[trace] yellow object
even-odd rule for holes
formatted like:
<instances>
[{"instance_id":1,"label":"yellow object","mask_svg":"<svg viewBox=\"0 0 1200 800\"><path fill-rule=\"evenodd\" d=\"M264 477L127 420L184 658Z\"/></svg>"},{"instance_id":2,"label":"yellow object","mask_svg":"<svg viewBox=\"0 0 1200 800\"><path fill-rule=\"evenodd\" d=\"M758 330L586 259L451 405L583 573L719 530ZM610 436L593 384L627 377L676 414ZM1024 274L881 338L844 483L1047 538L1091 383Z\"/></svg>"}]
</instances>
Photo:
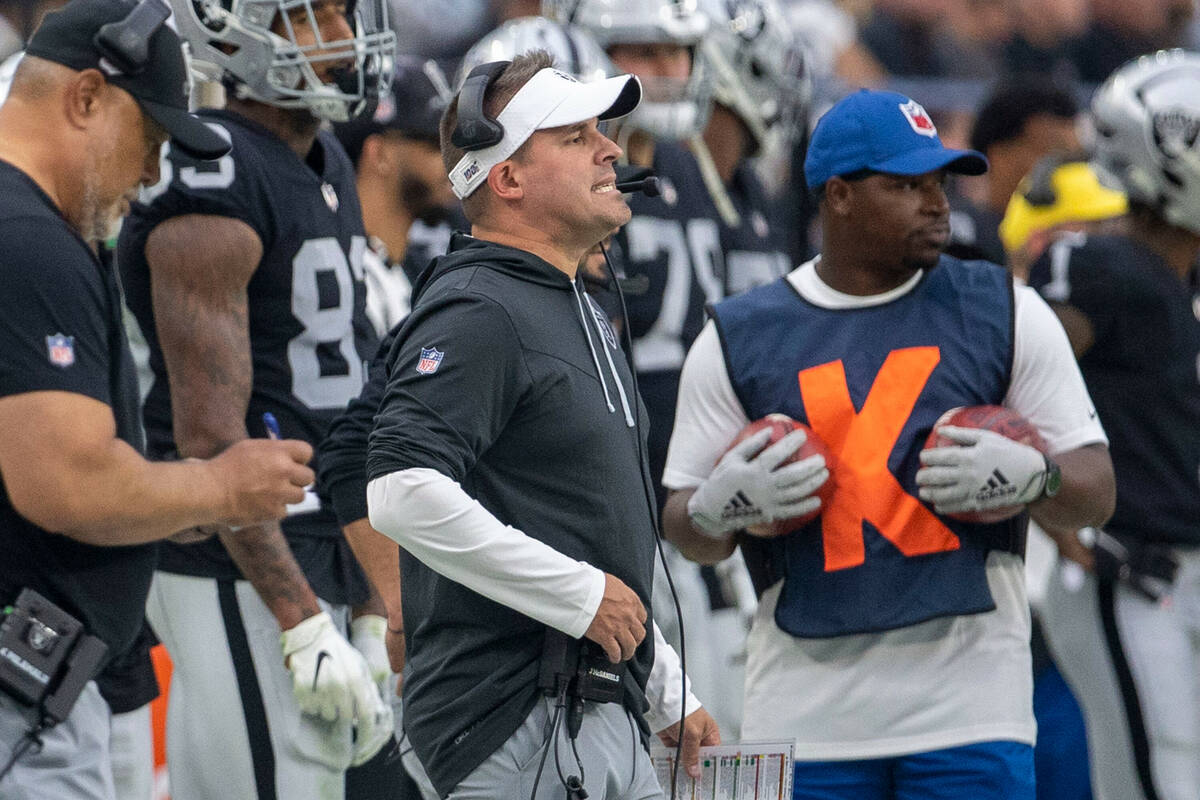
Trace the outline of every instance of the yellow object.
<instances>
[{"instance_id":1,"label":"yellow object","mask_svg":"<svg viewBox=\"0 0 1200 800\"><path fill-rule=\"evenodd\" d=\"M1039 205L1029 202L1027 195L1032 189L1030 177L1024 179L1008 203L1004 217L999 227L999 235L1006 251L1011 253L1022 248L1035 233L1051 229L1066 223L1104 220L1125 214L1128 209L1126 196L1120 192L1103 186L1089 164L1080 160L1061 164L1052 172L1049 179L1053 202L1047 205Z\"/></svg>"}]
</instances>

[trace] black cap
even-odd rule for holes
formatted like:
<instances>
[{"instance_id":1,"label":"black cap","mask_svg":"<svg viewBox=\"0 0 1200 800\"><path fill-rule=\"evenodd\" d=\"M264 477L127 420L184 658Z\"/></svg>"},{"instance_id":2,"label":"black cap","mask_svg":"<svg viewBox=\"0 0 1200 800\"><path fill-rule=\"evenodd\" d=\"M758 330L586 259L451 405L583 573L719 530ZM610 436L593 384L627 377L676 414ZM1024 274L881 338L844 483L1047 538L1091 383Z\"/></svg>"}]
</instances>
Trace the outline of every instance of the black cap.
<instances>
[{"instance_id":1,"label":"black cap","mask_svg":"<svg viewBox=\"0 0 1200 800\"><path fill-rule=\"evenodd\" d=\"M48 14L29 42L25 53L80 71L91 68L100 70L109 82L128 92L147 114L166 129L175 145L197 158L212 159L225 155L230 149L229 143L188 110L190 79L180 39L173 29L160 23L146 41L147 28L165 17L169 9L162 0L144 0L138 5L120 0L72 0L60 10ZM127 30L120 25L106 26L129 21ZM138 10L136 21L130 14Z\"/></svg>"},{"instance_id":2,"label":"black cap","mask_svg":"<svg viewBox=\"0 0 1200 800\"><path fill-rule=\"evenodd\" d=\"M364 142L368 136L390 130L397 131L409 138L438 143L440 119L449 101L449 89L442 71L435 61L398 56L390 92L380 98L374 111L349 122L333 125L334 132L353 161L357 164Z\"/></svg>"}]
</instances>

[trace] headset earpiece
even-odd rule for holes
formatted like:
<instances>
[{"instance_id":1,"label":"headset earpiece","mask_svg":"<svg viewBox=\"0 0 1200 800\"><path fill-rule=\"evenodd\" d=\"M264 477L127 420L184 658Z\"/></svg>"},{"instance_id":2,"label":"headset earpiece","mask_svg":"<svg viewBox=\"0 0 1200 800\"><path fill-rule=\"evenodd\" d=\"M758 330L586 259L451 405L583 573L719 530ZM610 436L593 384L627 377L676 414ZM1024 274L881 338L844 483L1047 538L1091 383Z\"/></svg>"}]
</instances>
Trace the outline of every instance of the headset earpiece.
<instances>
[{"instance_id":1,"label":"headset earpiece","mask_svg":"<svg viewBox=\"0 0 1200 800\"><path fill-rule=\"evenodd\" d=\"M93 39L93 43L102 56L125 75L135 75L142 71L149 59L148 51L150 39L170 16L170 8L161 0L141 0L123 20L107 23L99 29Z\"/></svg>"},{"instance_id":2,"label":"headset earpiece","mask_svg":"<svg viewBox=\"0 0 1200 800\"><path fill-rule=\"evenodd\" d=\"M1053 175L1062 166L1073 159L1060 156L1049 156L1038 162L1030 174L1028 191L1024 193L1025 200L1032 206L1039 207L1046 207L1053 206L1057 201L1057 194L1053 185Z\"/></svg>"},{"instance_id":3,"label":"headset earpiece","mask_svg":"<svg viewBox=\"0 0 1200 800\"><path fill-rule=\"evenodd\" d=\"M484 99L488 86L510 65L510 61L497 61L479 65L470 72L465 80L457 102L458 121L450 140L454 146L467 151L474 151L497 145L504 137L504 127L494 118L488 117L484 110Z\"/></svg>"}]
</instances>

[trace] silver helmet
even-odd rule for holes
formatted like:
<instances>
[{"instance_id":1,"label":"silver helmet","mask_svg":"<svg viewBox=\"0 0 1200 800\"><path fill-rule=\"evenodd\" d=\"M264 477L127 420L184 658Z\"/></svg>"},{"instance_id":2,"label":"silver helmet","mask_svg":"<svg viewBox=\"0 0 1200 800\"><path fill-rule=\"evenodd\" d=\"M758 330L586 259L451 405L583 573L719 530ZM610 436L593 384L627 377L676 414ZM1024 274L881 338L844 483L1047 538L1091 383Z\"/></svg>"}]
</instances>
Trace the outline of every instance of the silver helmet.
<instances>
[{"instance_id":1,"label":"silver helmet","mask_svg":"<svg viewBox=\"0 0 1200 800\"><path fill-rule=\"evenodd\" d=\"M534 50L545 50L550 54L557 68L587 83L614 75L615 70L607 56L591 35L581 28L541 17L531 16L509 20L480 39L466 52L459 70L456 85L460 87L471 70L482 64L503 60L511 60L517 55Z\"/></svg>"},{"instance_id":2,"label":"silver helmet","mask_svg":"<svg viewBox=\"0 0 1200 800\"><path fill-rule=\"evenodd\" d=\"M706 63L713 71L714 99L734 112L745 123L753 138L752 155L760 152L772 136L781 139L795 135L799 125L804 124L812 92L812 86L802 46L775 0L702 0L701 7L712 20L713 28L702 44Z\"/></svg>"},{"instance_id":3,"label":"silver helmet","mask_svg":"<svg viewBox=\"0 0 1200 800\"><path fill-rule=\"evenodd\" d=\"M307 109L316 117L334 122L348 121L362 113L388 90L393 72L395 37L387 22L388 0L349 0L345 15L353 36L335 41L322 41L315 9L323 0L170 0L177 29L190 48L193 68L208 79L230 83L238 96L285 108ZM298 43L291 14L305 13L316 37L312 44ZM314 67L327 61L342 64L331 82L322 82ZM277 33L271 29L278 19Z\"/></svg>"},{"instance_id":4,"label":"silver helmet","mask_svg":"<svg viewBox=\"0 0 1200 800\"><path fill-rule=\"evenodd\" d=\"M1126 192L1131 200L1150 207L1169 223L1200 235L1200 54L1173 49L1143 56L1122 66L1108 78L1093 98L1091 112L1096 135L1094 164L1103 179Z\"/></svg>"},{"instance_id":5,"label":"silver helmet","mask_svg":"<svg viewBox=\"0 0 1200 800\"><path fill-rule=\"evenodd\" d=\"M543 15L557 21L577 25L588 31L605 50L615 45L668 43L688 47L692 53L690 76L686 80L643 75L639 75L643 90L643 101L628 118L628 124L665 140L688 139L704 130L711 108L711 83L700 45L709 27L708 17L698 9L697 0L542 0Z\"/></svg>"}]
</instances>

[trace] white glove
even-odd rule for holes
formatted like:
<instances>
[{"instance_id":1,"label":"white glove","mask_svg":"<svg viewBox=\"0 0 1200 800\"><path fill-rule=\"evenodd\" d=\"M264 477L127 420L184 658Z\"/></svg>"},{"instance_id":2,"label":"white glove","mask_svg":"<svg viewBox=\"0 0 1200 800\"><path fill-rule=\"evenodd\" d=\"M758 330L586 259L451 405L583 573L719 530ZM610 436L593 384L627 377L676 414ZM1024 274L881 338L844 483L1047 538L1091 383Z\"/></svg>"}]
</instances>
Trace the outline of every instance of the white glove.
<instances>
[{"instance_id":1,"label":"white glove","mask_svg":"<svg viewBox=\"0 0 1200 800\"><path fill-rule=\"evenodd\" d=\"M282 632L281 643L286 665L292 675L294 695L302 712L320 717L331 722L340 719L349 720L355 725L356 732L352 764L356 766L370 759L393 735L394 726L390 707L384 702L365 659L338 631L327 613L321 612Z\"/></svg>"},{"instance_id":2,"label":"white glove","mask_svg":"<svg viewBox=\"0 0 1200 800\"><path fill-rule=\"evenodd\" d=\"M776 520L801 516L819 508L821 499L811 496L830 478L824 457L818 454L784 466L779 466L804 445L807 437L804 429L793 430L773 445L762 449L770 439L770 430L764 429L730 449L720 460L708 478L693 494L687 506L690 519L699 531L715 538L721 538L732 531Z\"/></svg>"},{"instance_id":3,"label":"white glove","mask_svg":"<svg viewBox=\"0 0 1200 800\"><path fill-rule=\"evenodd\" d=\"M380 689L381 693L386 696L388 682L392 674L385 642L387 623L386 617L374 614L365 614L352 619L350 625L350 642L364 657L372 678Z\"/></svg>"},{"instance_id":4,"label":"white glove","mask_svg":"<svg viewBox=\"0 0 1200 800\"><path fill-rule=\"evenodd\" d=\"M921 499L933 503L936 511L941 514L991 510L1028 504L1041 497L1046 480L1048 464L1046 457L1036 448L1014 441L992 431L951 426L938 427L938 433L958 444L923 450L919 457L922 465L915 477Z\"/></svg>"}]
</instances>

